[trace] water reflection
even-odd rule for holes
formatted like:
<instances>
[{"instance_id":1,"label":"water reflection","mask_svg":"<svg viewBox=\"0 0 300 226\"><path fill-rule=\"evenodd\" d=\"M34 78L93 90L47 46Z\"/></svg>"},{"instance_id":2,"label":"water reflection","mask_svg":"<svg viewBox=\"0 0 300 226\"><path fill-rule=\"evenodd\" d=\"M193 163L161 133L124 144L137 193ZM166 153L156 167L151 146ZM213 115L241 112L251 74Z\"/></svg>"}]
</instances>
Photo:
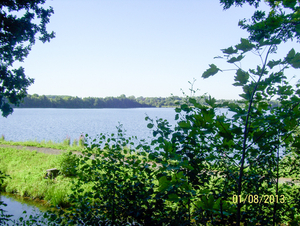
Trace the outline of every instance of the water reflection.
<instances>
[{"instance_id":1,"label":"water reflection","mask_svg":"<svg viewBox=\"0 0 300 226\"><path fill-rule=\"evenodd\" d=\"M9 215L14 215L9 219L13 220L17 220L16 221L21 217L25 218L25 215L27 215L27 216L40 214L48 210L49 208L42 204L42 202L33 201L28 198L23 198L12 194L6 193L1 193L0 196L0 200L4 202L8 206L1 206L1 208L5 211L4 214ZM8 225L14 225L11 221ZM22 213L26 210L26 214Z\"/></svg>"}]
</instances>

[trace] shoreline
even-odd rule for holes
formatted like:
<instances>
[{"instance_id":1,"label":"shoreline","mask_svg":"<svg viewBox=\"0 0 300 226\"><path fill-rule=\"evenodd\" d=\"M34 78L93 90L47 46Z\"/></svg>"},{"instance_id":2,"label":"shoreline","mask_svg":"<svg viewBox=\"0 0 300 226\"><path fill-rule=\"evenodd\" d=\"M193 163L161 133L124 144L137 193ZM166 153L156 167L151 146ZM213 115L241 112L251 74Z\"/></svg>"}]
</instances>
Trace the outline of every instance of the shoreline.
<instances>
[{"instance_id":1,"label":"shoreline","mask_svg":"<svg viewBox=\"0 0 300 226\"><path fill-rule=\"evenodd\" d=\"M59 175L53 179L45 179L46 169L59 168L57 160L66 155L63 155L64 150L46 147L39 147L23 145L19 142L14 145L9 145L7 141L6 144L0 142L0 159L4 162L0 166L0 171L5 173L11 175L11 179L5 179L1 189L7 193L5 194L11 194L22 199L27 199L37 203L44 203L46 208L56 206L63 209L77 203L75 203L70 200L68 195L71 194L72 183L79 179L75 176L69 176ZM280 186L285 186L281 183L288 183L292 181L292 178L280 178L279 180ZM299 182L294 184L295 188L299 189ZM92 191L89 186L86 191ZM7 161L3 161L4 158Z\"/></svg>"}]
</instances>

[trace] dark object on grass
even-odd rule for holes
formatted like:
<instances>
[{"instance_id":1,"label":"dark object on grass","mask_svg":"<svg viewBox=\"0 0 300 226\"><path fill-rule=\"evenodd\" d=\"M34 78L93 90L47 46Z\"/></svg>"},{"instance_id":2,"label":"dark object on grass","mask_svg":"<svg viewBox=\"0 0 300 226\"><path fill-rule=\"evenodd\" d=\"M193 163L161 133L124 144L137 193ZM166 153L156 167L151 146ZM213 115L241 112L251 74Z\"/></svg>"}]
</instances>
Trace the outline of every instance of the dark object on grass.
<instances>
[{"instance_id":1,"label":"dark object on grass","mask_svg":"<svg viewBox=\"0 0 300 226\"><path fill-rule=\"evenodd\" d=\"M53 179L58 176L59 170L57 168L54 168L46 170L46 174L45 179L49 179L47 178L52 179Z\"/></svg>"}]
</instances>

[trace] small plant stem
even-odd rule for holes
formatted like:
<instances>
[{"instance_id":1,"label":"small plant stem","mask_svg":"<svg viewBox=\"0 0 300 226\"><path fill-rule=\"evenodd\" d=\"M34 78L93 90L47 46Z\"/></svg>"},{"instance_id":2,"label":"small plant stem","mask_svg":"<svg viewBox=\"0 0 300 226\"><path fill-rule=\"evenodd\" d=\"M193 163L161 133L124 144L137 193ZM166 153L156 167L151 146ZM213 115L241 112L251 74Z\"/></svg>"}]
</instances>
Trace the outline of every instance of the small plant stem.
<instances>
[{"instance_id":1,"label":"small plant stem","mask_svg":"<svg viewBox=\"0 0 300 226\"><path fill-rule=\"evenodd\" d=\"M250 98L249 103L246 119L245 123L244 132L242 155L239 173L238 186L238 192L237 194L239 198L240 197L242 188L242 180L244 167L246 150L247 149L246 144L247 139L248 135L249 118L250 116L254 95L256 92L261 79L263 76L265 69L268 56L273 46L274 45L271 45L266 55L264 64L259 78L255 86ZM238 197L237 213L237 226L240 226L240 218L241 212L240 214L241 205L240 200Z\"/></svg>"}]
</instances>

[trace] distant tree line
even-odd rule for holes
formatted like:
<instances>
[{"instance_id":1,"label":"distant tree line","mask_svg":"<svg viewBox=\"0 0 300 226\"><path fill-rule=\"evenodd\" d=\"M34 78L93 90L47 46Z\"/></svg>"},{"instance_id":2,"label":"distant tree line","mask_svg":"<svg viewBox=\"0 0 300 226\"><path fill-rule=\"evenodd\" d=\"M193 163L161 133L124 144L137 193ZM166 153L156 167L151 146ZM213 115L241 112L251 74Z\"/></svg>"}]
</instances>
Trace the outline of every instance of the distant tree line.
<instances>
[{"instance_id":1,"label":"distant tree line","mask_svg":"<svg viewBox=\"0 0 300 226\"><path fill-rule=\"evenodd\" d=\"M185 97L172 96L168 97L137 97L132 96L126 97L124 94L117 97L107 97L103 98L97 97L86 97L84 98L68 96L44 95L32 94L34 95L27 95L22 102L18 107L23 108L132 108L155 107L175 107L186 102L187 98ZM227 101L229 105L231 103L238 103L238 100L226 100L222 99L217 101L217 103L223 103ZM205 98L199 97L194 97L198 103L206 105ZM275 101L272 105L276 105Z\"/></svg>"},{"instance_id":2,"label":"distant tree line","mask_svg":"<svg viewBox=\"0 0 300 226\"><path fill-rule=\"evenodd\" d=\"M137 102L135 98L130 97L128 98L124 95L117 97L107 97L103 98L89 97L84 98L68 96L64 96L42 95L34 94L32 95L27 95L19 106L21 108L133 108L150 107L154 107L149 105Z\"/></svg>"}]
</instances>

